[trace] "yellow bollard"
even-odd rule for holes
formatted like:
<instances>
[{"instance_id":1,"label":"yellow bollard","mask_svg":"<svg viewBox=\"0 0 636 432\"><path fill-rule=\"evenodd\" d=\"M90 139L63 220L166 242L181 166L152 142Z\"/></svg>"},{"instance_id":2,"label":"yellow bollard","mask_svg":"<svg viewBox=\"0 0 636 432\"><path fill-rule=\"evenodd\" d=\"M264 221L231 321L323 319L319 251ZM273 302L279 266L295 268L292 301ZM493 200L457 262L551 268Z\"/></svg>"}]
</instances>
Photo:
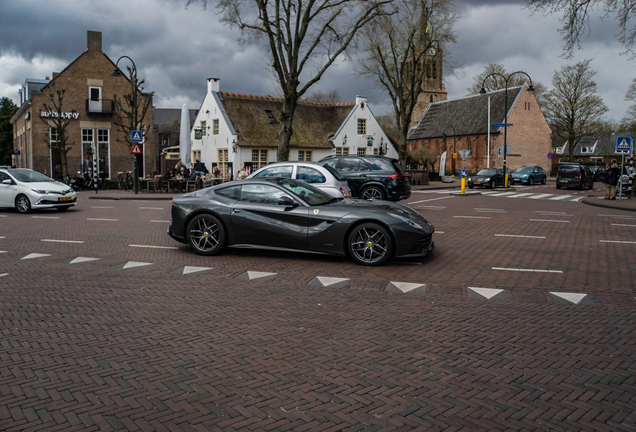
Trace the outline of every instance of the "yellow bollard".
<instances>
[{"instance_id":1,"label":"yellow bollard","mask_svg":"<svg viewBox=\"0 0 636 432\"><path fill-rule=\"evenodd\" d=\"M461 193L464 194L465 192L465 190L466 178L462 177L461 180Z\"/></svg>"}]
</instances>

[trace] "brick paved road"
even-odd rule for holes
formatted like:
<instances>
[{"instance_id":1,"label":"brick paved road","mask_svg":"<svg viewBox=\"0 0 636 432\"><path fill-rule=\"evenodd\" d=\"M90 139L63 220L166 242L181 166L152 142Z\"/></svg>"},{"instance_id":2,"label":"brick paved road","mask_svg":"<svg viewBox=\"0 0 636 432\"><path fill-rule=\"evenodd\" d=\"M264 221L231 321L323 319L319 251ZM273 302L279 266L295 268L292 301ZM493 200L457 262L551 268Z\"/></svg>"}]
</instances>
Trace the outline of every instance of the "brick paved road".
<instances>
[{"instance_id":1,"label":"brick paved road","mask_svg":"<svg viewBox=\"0 0 636 432\"><path fill-rule=\"evenodd\" d=\"M398 261L379 268L362 268L347 260L309 255L231 252L210 259L194 255L165 235L170 202L82 200L76 209L66 213L44 212L26 216L0 210L0 255L0 430L556 430L636 430L635 274L624 261L636 248L636 217L631 213L586 206L581 203L483 196L465 197L420 193L408 200L436 225L436 255L421 262ZM393 283L426 284L426 289L405 293L384 291ZM316 286L316 276L348 279L331 287ZM270 278L247 280L247 271L277 273ZM488 301L475 287L501 291ZM208 268L183 276L185 266ZM123 269L129 261L151 264ZM100 259L69 264L78 257Z\"/></svg>"}]
</instances>

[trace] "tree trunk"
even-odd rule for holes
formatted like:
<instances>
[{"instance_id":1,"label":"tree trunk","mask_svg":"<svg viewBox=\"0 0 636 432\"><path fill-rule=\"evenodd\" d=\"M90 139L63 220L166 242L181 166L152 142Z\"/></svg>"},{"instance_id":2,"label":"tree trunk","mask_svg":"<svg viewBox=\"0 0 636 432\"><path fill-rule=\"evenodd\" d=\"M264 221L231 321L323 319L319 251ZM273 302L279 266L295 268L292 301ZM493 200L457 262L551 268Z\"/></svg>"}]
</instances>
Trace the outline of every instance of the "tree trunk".
<instances>
[{"instance_id":1,"label":"tree trunk","mask_svg":"<svg viewBox=\"0 0 636 432\"><path fill-rule=\"evenodd\" d=\"M296 106L297 106L297 99L294 94L293 98L289 96L285 98L281 113L281 125L279 131L277 161L289 161L289 146L293 131L292 122Z\"/></svg>"},{"instance_id":2,"label":"tree trunk","mask_svg":"<svg viewBox=\"0 0 636 432\"><path fill-rule=\"evenodd\" d=\"M64 151L60 151L60 159L62 167L63 173L63 178L64 182L67 179L68 175L68 164L67 153Z\"/></svg>"}]
</instances>

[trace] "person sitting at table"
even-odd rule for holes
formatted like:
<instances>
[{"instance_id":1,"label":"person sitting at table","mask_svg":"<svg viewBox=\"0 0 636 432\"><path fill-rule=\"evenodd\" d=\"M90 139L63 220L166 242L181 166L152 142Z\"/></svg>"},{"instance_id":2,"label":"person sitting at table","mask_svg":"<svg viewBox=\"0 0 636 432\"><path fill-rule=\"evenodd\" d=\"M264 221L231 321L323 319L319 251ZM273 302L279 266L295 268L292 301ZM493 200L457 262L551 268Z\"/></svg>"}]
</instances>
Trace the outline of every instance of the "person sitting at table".
<instances>
[{"instance_id":1,"label":"person sitting at table","mask_svg":"<svg viewBox=\"0 0 636 432\"><path fill-rule=\"evenodd\" d=\"M200 162L200 161L197 157L195 164L194 164L191 176L188 179L188 181L193 181L199 176L204 176L208 171L204 163Z\"/></svg>"}]
</instances>

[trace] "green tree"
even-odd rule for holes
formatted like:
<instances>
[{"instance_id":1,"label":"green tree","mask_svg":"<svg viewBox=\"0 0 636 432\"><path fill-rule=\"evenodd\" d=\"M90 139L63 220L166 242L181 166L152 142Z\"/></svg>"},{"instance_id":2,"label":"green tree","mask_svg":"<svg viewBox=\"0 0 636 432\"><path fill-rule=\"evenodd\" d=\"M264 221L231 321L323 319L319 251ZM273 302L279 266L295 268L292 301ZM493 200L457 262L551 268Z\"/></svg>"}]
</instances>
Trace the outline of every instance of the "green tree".
<instances>
[{"instance_id":1,"label":"green tree","mask_svg":"<svg viewBox=\"0 0 636 432\"><path fill-rule=\"evenodd\" d=\"M352 43L360 29L380 14L384 13L382 6L389 4L394 0L329 0L315 1L279 0L275 1L257 0L216 0L222 21L241 30L241 42L258 44L264 39L269 57L269 64L278 80L283 98L278 143L278 161L285 161L289 160L289 144L293 133L292 122L298 102L313 85L318 82L326 71ZM187 0L186 6L195 3L199 0ZM205 9L209 0L201 0Z\"/></svg>"},{"instance_id":2,"label":"green tree","mask_svg":"<svg viewBox=\"0 0 636 432\"><path fill-rule=\"evenodd\" d=\"M621 121L620 124L621 129L634 133L636 133L636 79L633 79L632 83L631 83L625 96L625 100L628 101L635 102L628 109Z\"/></svg>"},{"instance_id":3,"label":"green tree","mask_svg":"<svg viewBox=\"0 0 636 432\"><path fill-rule=\"evenodd\" d=\"M46 100L44 103L44 111L48 116L41 116L42 121L49 126L49 138L45 142L49 148L59 152L63 178L66 179L68 175L68 160L67 155L73 144L69 139L66 130L72 119L72 114L74 114L75 110L70 111L70 115L63 110L65 89L57 90L51 89L50 93L44 96Z\"/></svg>"},{"instance_id":4,"label":"green tree","mask_svg":"<svg viewBox=\"0 0 636 432\"><path fill-rule=\"evenodd\" d=\"M586 136L595 132L595 127L608 110L602 99L597 93L597 85L592 79L596 72L589 68L591 60L585 60L574 65L566 66L555 72L552 80L553 88L546 96L545 101L544 114L553 131L559 137L568 141L568 158L572 161L574 149L582 137Z\"/></svg>"},{"instance_id":5,"label":"green tree","mask_svg":"<svg viewBox=\"0 0 636 432\"><path fill-rule=\"evenodd\" d=\"M508 84L508 88L517 87L529 82L528 77L524 74L517 74L510 76L510 74L503 65L491 63L485 67L484 71L477 76L473 78L473 85L467 89L469 94L478 94L484 84L484 89L488 92L505 89L505 79L498 75L494 75L486 79L490 74L500 74L506 77L510 77ZM547 90L544 85L539 82L533 82L534 94L536 100L541 108L544 103L544 98Z\"/></svg>"},{"instance_id":6,"label":"green tree","mask_svg":"<svg viewBox=\"0 0 636 432\"><path fill-rule=\"evenodd\" d=\"M618 31L617 38L625 47L627 52L634 56L633 46L636 39L636 28L630 20L636 9L636 0L625 0L621 1L611 0L526 0L531 11L547 14L556 13L562 13L561 21L562 25L560 31L565 43L564 52L565 58L571 58L575 47L580 48L580 37L590 29L590 18L589 13L594 10L603 10L607 16L614 16L618 24Z\"/></svg>"},{"instance_id":7,"label":"green tree","mask_svg":"<svg viewBox=\"0 0 636 432\"><path fill-rule=\"evenodd\" d=\"M392 102L396 128L398 132L398 151L401 162L405 165L407 153L406 149L407 137L413 113L421 93L425 91L427 69L434 62L441 62L441 53L451 43L456 41L453 29L456 19L450 0L396 0L392 6L396 8L396 13L379 15L374 20L372 25L365 28L362 33L363 45L358 66L359 74L372 77L377 86L386 90Z\"/></svg>"},{"instance_id":8,"label":"green tree","mask_svg":"<svg viewBox=\"0 0 636 432\"><path fill-rule=\"evenodd\" d=\"M11 117L17 112L18 108L16 104L11 99L3 96L0 100L0 164L5 165L11 164L12 159L11 157L13 149L13 130L12 125L10 122Z\"/></svg>"}]
</instances>

